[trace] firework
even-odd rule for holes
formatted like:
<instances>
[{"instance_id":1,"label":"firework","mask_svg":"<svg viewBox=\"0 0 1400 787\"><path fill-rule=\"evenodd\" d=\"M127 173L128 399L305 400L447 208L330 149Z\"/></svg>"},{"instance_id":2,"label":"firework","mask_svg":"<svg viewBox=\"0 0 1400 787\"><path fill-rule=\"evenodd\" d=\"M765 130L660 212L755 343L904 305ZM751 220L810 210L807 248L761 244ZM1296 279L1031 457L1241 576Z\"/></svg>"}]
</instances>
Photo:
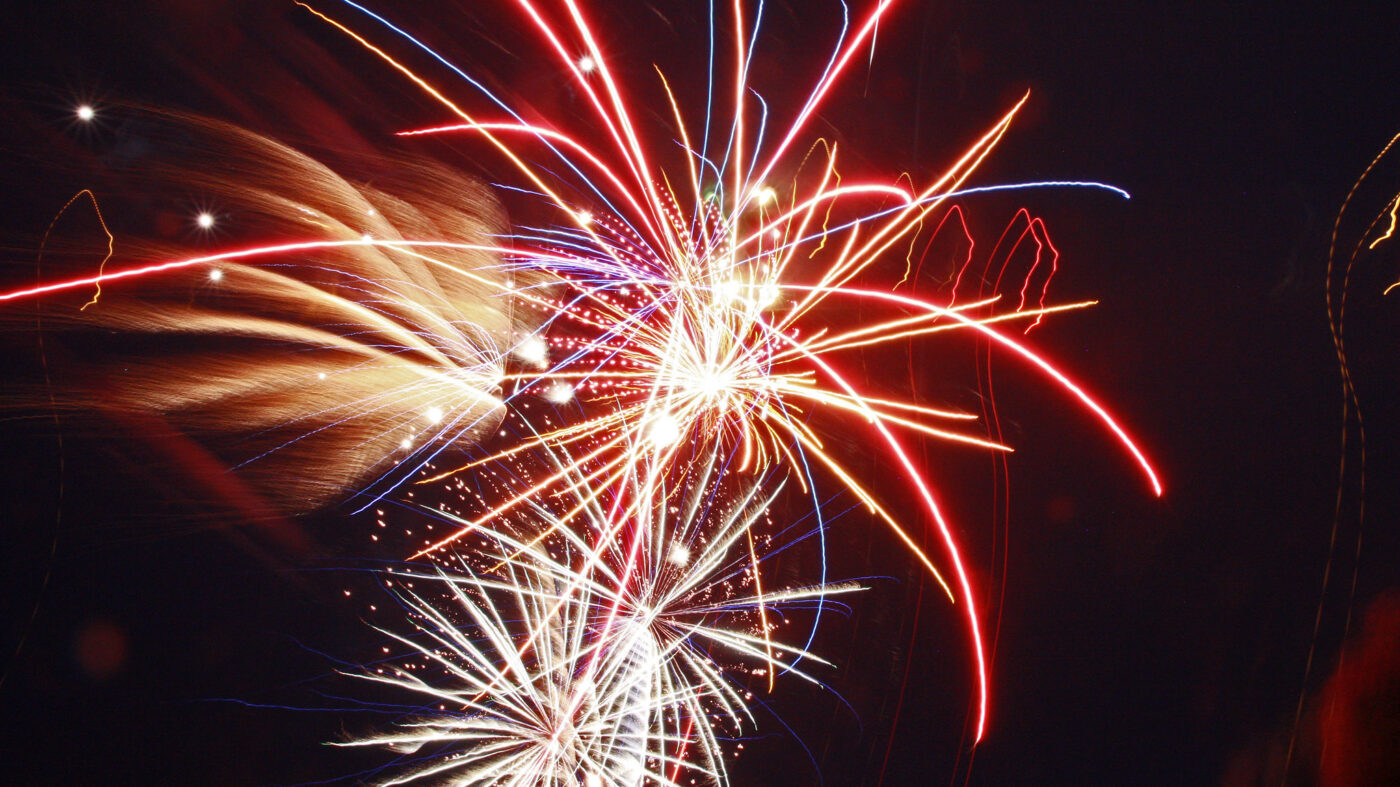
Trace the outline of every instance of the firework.
<instances>
[{"instance_id":1,"label":"firework","mask_svg":"<svg viewBox=\"0 0 1400 787\"><path fill-rule=\"evenodd\" d=\"M560 526L560 508L535 500L511 518L509 529L477 528L472 551L438 559L452 571L408 568L385 575L415 627L410 635L384 630L404 653L360 675L426 701L426 705L406 708L397 729L346 744L388 746L414 757L385 784L446 776L461 784L674 784L682 772L727 784L721 735L753 725L745 682L769 681L780 671L812 681L794 662L826 663L803 649L775 644L769 633L784 608L859 589L851 584L763 590L758 575L761 557L776 546L770 536L754 535L776 492L763 496L760 484L728 492L712 474L716 461L697 462L672 485L653 479L630 490L642 515L617 518L621 501L584 500L572 526Z\"/></svg>"},{"instance_id":2,"label":"firework","mask_svg":"<svg viewBox=\"0 0 1400 787\"><path fill-rule=\"evenodd\" d=\"M795 147L806 123L893 3L880 2L837 44L824 71L791 121L773 133L768 105L751 95L748 79L750 30L742 4L734 3L732 82L711 92L728 98L705 108L706 132L697 138L663 76L659 86L671 109L675 140L687 155L674 178L659 166L581 8L571 1L557 19L525 0L524 13L589 104L609 143L598 149L561 130L567 124L528 123L478 82L461 74L513 119L501 122L479 117L345 24L306 6L404 73L462 122L411 133L471 132L481 135L506 156L561 217L558 228L517 234L515 248L501 250L521 270L550 272L568 286L564 296L523 298L540 311L544 326L568 323L575 335L550 335L557 357L536 353L545 370L509 377L523 390L581 392L601 411L435 477L429 481L546 445L569 447L580 460L602 464L587 476L562 471L546 476L462 529L419 553L445 546L540 494L554 493L577 477L594 493L633 485L644 467L665 466L689 449L713 444L742 451L741 467L759 473L786 462L805 486L812 465L830 473L891 528L966 611L979 677L978 739L983 733L987 707L987 677L976 600L958 548L929 485L895 433L904 431L1008 450L984 438L935 424L938 419L964 420L970 416L877 395L842 371L833 355L860 348L948 331L969 332L1027 361L1082 404L1119 439L1160 495L1161 485L1141 450L1105 409L1047 360L992 326L1008 320L1037 321L1050 312L1088 304L1027 307L1024 294L1015 310L995 311L996 298L959 306L857 284L880 261L907 259L930 214L958 195L979 190L964 185L1007 130L1024 97L942 174L917 191L893 182L843 182L837 172L836 145ZM909 533L807 423L814 413L864 424L908 480L940 537L955 581L944 581L917 532ZM890 315L862 325L834 327L821 311L828 302L837 309L857 302ZM511 138L540 146L563 167L532 164ZM370 10L346 1L446 64L445 60ZM559 170L578 176L567 184L548 174ZM727 108L729 123L712 122Z\"/></svg>"},{"instance_id":3,"label":"firework","mask_svg":"<svg viewBox=\"0 0 1400 787\"><path fill-rule=\"evenodd\" d=\"M499 396L512 341L529 327L517 323L512 302L499 294L512 286L487 253L472 250L503 228L500 208L484 187L443 167L405 159L359 163L382 172L373 187L354 183L305 154L251 132L202 118L131 111L150 135L174 138L159 159L134 161L119 183L144 194L196 193L218 208L189 213L189 244L219 242L220 233L323 241L308 249L289 244L211 255L201 264L169 267L158 277L122 277L106 262L97 276L79 276L71 298L50 296L42 313L42 327L105 349L91 361L58 368L55 402L71 416L137 414L160 418L204 438L270 498L298 512L346 496L425 446L446 443L465 445L495 428L504 412ZM457 241L456 248L437 251L451 273L391 246L406 235ZM168 245L108 235L118 258L179 259ZM48 390L10 380L4 396L10 406L48 405ZM33 324L35 313L14 307L0 313L7 327Z\"/></svg>"},{"instance_id":4,"label":"firework","mask_svg":"<svg viewBox=\"0 0 1400 787\"><path fill-rule=\"evenodd\" d=\"M301 4L363 45L441 104L450 122L406 134L478 134L520 173L521 185L554 210L554 223L500 237L421 224L389 234L310 224L284 242L133 266L1 295L0 302L125 279L170 285L178 276L263 275L289 255L336 259L351 253L412 267L441 286L455 280L478 303L510 302L526 315L505 321L412 320L391 357L436 357L408 337L441 352L443 327L471 324L469 347L431 370L491 395L454 409L403 398L411 386L380 378L348 399L373 413L444 421L432 441L409 435L402 469L374 493L381 496L494 419L503 406L524 416L532 397L579 405L564 422L523 420L511 426L524 438L420 479L423 484L548 454L447 537L424 544L413 557L444 555L473 535L511 546L497 567L463 580L481 592L453 601L483 629L501 623L489 594L511 592L515 608L566 587L558 609L541 616L521 610L532 640L569 637L569 615L581 616L594 646L518 667L511 681L555 681L568 696L600 691L609 697L660 696L673 708L690 700L728 703L723 682L705 678L699 661L654 663L705 633L641 638L628 617L674 601L667 560L696 549L656 523L655 506L706 457L735 457L730 470L756 481L783 470L810 494L817 482L834 480L888 526L964 610L978 676L977 740L986 726L989 687L976 594L933 489L904 442L933 436L1000 452L1011 449L984 436L971 414L929 406L845 371L849 353L947 333L971 336L1024 361L1111 432L1159 495L1162 488L1147 458L1113 416L1079 385L1000 324L1034 325L1049 314L1089 304L1047 304L1048 275L1031 298L1033 265L1013 306L999 295L969 302L917 292L913 258L945 224L954 199L989 190L1038 187L1113 187L1064 181L973 186L974 173L1007 132L1025 97L1001 116L945 170L914 187L905 178L842 178L836 143L803 139L813 116L895 3L882 0L844 29L805 99L784 116L751 90L749 70L761 12L732 4L732 39L703 108L687 111L660 75L648 105L669 108L669 128L640 125L642 86L622 86L582 6L571 0L550 11L523 0L517 6L592 114L576 132L567 119L533 120L390 22L355 2L350 20ZM898 517L830 441L830 434L853 435L883 454L922 506L921 522ZM575 713L588 706L590 734L627 727L609 742L581 744L589 752L630 749L638 719L666 714L626 701L554 707L550 729L581 723ZM367 20L457 72L477 95L458 101L355 28ZM753 603L761 618L776 595L760 588L753 529L747 523L714 543L749 545ZM713 744L673 730L648 736L648 762L665 762L693 739L713 764ZM714 638L722 646L776 660L764 624L757 640ZM522 513L539 514L544 501L569 501L526 535L507 531ZM379 293L398 273L357 272L354 286ZM465 657L465 672L500 670L505 654ZM268 421L316 435L300 412L272 412ZM393 302L412 312L422 295L416 287L391 287ZM567 757L548 757L548 779L584 760L575 748ZM587 558L583 569L539 551L549 544ZM446 620L424 599L405 600L420 620ZM402 421L375 422L374 435L400 435ZM579 663L598 681L575 683ZM1040 245L1044 229L1028 218L1029 232ZM513 581L485 580L499 570L509 571ZM353 476L375 477L363 462ZM538 688L540 702L560 699Z\"/></svg>"}]
</instances>

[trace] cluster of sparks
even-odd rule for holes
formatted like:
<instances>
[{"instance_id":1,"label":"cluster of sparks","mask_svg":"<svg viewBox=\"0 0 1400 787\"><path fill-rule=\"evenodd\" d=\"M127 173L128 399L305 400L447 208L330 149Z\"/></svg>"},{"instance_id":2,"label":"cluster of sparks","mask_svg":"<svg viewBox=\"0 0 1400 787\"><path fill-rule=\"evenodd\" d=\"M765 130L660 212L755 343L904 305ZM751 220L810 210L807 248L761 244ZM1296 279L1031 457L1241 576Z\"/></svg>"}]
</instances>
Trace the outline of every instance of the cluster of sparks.
<instances>
[{"instance_id":1,"label":"cluster of sparks","mask_svg":"<svg viewBox=\"0 0 1400 787\"><path fill-rule=\"evenodd\" d=\"M784 477L814 501L817 484L834 482L879 520L963 610L976 676L975 738L986 726L990 682L977 594L932 485L905 445L910 439L939 438L999 452L1010 448L977 432L975 415L891 394L851 374L844 361L867 347L896 346L941 333L969 334L1023 362L1115 436L1158 495L1162 489L1150 463L1114 417L1082 388L1003 326L1027 325L1089 303L1048 304L1027 277L1014 307L997 296L956 303L956 286L938 299L912 292L909 261L958 196L999 189L1103 184L1062 182L972 187L969 179L1007 131L1024 98L999 118L942 173L917 189L908 178L852 181L841 176L834 142L799 143L818 109L896 3L883 0L844 28L813 89L781 129L750 85L749 73L760 15L734 0L728 85L714 78L702 128L685 111L663 75L658 78L682 164L666 168L578 1L516 3L593 114L583 135L521 113L386 19L349 0L357 15L459 74L492 108L471 110L347 22L305 5L430 95L451 116L448 123L404 135L475 134L504 156L558 220L487 244L451 238L311 239L126 268L0 295L1 302L194 267L215 279L271 261L361 244L486 288L537 317L530 331L481 349L499 370L476 382L522 418L522 437L481 446L468 462L437 469L444 444L478 426L445 402L412 396L438 440L404 440L395 488L509 470L469 515L448 515L450 533L415 545L416 567L396 572L391 581L413 630L384 632L410 653L362 674L421 700L395 729L347 744L389 746L409 762L385 783L444 778L463 784L677 784L685 778L726 782L722 736L749 723L747 686L823 664L815 655L773 639L782 610L857 589L847 585L765 587L762 558L782 546L768 510ZM896 511L829 439L853 426L920 504L919 512ZM445 251L488 253L512 276L485 276L444 259ZM1029 221L1021 237L1042 247L1043 228ZM206 211L197 224L209 230L216 218Z\"/></svg>"},{"instance_id":2,"label":"cluster of sparks","mask_svg":"<svg viewBox=\"0 0 1400 787\"><path fill-rule=\"evenodd\" d=\"M753 723L745 682L784 673L817 683L807 670L827 663L799 647L777 644L769 634L783 612L860 590L854 582L765 590L756 569L759 560L789 542L770 533L768 508L781 486L733 481L711 454L688 464L686 470L636 486L627 539L599 535L614 523L613 500L530 500L507 527L472 526L474 550L439 559L439 567L393 570L386 581L414 624L411 632L380 630L405 655L386 659L355 675L424 701L400 709L404 719L389 731L345 743L350 746L387 745L404 755L404 765L388 784L442 776L457 784L584 785L679 784L680 776L727 784L723 740ZM583 472L572 460L550 454L572 474ZM561 506L577 504L568 524L561 520Z\"/></svg>"}]
</instances>

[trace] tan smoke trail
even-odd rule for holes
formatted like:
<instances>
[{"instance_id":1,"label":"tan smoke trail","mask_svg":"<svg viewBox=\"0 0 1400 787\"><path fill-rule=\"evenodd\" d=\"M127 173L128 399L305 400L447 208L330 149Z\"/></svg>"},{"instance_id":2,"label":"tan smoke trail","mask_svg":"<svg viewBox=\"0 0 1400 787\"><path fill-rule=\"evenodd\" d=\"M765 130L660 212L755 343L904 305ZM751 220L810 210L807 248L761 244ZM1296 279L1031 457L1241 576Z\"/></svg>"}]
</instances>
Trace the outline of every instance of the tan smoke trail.
<instances>
[{"instance_id":1,"label":"tan smoke trail","mask_svg":"<svg viewBox=\"0 0 1400 787\"><path fill-rule=\"evenodd\" d=\"M374 173L372 185L355 183L308 155L250 131L205 118L151 113L145 151L117 164L124 194L186 194L214 207L212 238L200 238L189 216L176 233L156 220L149 235L185 235L185 243L128 236L114 226L116 252L106 270L237 249L301 242L351 242L341 246L222 261L106 283L97 298L92 288L43 299L41 331L59 340L70 357L56 364L52 401L68 416L93 416L96 425L120 415L154 416L199 439L271 501L290 511L304 511L347 496L409 460L448 442L466 446L495 429L503 413L501 382L505 354L530 327L522 323L510 292L522 282L487 250L396 248L353 241L427 241L475 245L499 245L507 227L503 208L485 185L438 163L400 159L355 163ZM51 390L22 374L0 386L0 402L13 409L48 409ZM9 330L35 326L35 308L0 308L0 325ZM51 250L40 275L91 275ZM107 216L130 209L120 196L103 199Z\"/></svg>"}]
</instances>

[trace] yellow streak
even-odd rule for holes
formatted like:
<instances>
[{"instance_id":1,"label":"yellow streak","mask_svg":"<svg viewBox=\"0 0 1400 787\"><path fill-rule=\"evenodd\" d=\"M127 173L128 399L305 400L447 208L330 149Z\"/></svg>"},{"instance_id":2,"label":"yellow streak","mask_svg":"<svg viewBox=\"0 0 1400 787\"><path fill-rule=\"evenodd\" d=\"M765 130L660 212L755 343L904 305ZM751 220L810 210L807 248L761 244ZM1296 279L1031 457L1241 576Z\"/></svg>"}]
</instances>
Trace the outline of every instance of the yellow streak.
<instances>
[{"instance_id":1,"label":"yellow streak","mask_svg":"<svg viewBox=\"0 0 1400 787\"><path fill-rule=\"evenodd\" d=\"M668 99L676 125L681 137L683 149L688 152L692 150L687 130L678 105L668 81L659 67L654 66ZM695 163L695 157L687 154L685 157L689 170L693 192L698 199L701 192L698 173ZM700 228L707 245L709 241L708 234L708 222L700 221Z\"/></svg>"},{"instance_id":2,"label":"yellow streak","mask_svg":"<svg viewBox=\"0 0 1400 787\"><path fill-rule=\"evenodd\" d=\"M945 316L940 312L936 311L881 323L830 336L817 343L814 338L803 343L806 350L813 352L823 351L830 345L837 344L874 333L878 334L898 328L923 322L934 322ZM985 299L956 306L938 308L947 311L965 311L987 306L1000 300L1001 296L997 295ZM780 358L796 353L790 348L776 352L773 357Z\"/></svg>"},{"instance_id":3,"label":"yellow streak","mask_svg":"<svg viewBox=\"0 0 1400 787\"><path fill-rule=\"evenodd\" d=\"M887 414L881 413L868 406L868 401L863 397L857 398L818 389L794 390L798 395L804 395L816 403L829 405L861 414L867 421L873 423L876 419L888 423L895 423L929 435L955 441L1008 452L1013 450L1008 446L963 434L941 430L913 421Z\"/></svg>"},{"instance_id":4,"label":"yellow streak","mask_svg":"<svg viewBox=\"0 0 1400 787\"><path fill-rule=\"evenodd\" d=\"M829 346L825 342L813 351L823 353L844 350L907 338L954 330L967 329L972 327L966 323L956 322L878 336L872 339ZM1050 314L1080 309L1099 304L1096 299L1068 304L1007 313L973 321L979 325L986 325L1030 317L1038 317ZM905 324L921 321L934 322L945 315L941 313L934 313L899 321ZM869 330L888 327L892 324L885 324ZM833 337L832 341L836 341L843 337Z\"/></svg>"},{"instance_id":5,"label":"yellow streak","mask_svg":"<svg viewBox=\"0 0 1400 787\"><path fill-rule=\"evenodd\" d=\"M1400 212L1400 194L1392 200L1390 212L1390 223L1384 234L1371 243L1367 249L1373 249L1382 242L1390 238L1393 234L1397 225L1397 212ZM1388 293L1390 288L1385 291Z\"/></svg>"},{"instance_id":6,"label":"yellow streak","mask_svg":"<svg viewBox=\"0 0 1400 787\"><path fill-rule=\"evenodd\" d=\"M765 649L768 661L768 690L771 695L775 686L775 677L774 660L771 640L768 626L763 592L760 577L758 561L753 541L751 528L746 528L745 532L747 539L755 585L755 591L759 609L760 619Z\"/></svg>"},{"instance_id":7,"label":"yellow streak","mask_svg":"<svg viewBox=\"0 0 1400 787\"><path fill-rule=\"evenodd\" d=\"M952 603L956 601L949 585L921 547L896 523L894 519L838 462L817 445L810 442L805 434L797 430L792 430L792 434L801 442L811 450L812 454L825 465L866 505L867 509L884 521L938 582ZM790 426L784 422L781 426Z\"/></svg>"},{"instance_id":8,"label":"yellow streak","mask_svg":"<svg viewBox=\"0 0 1400 787\"><path fill-rule=\"evenodd\" d=\"M45 231L40 243L40 257L47 243L48 238L58 221L80 197L87 196L91 202L100 226L107 237L107 253L99 264L97 280L93 282L97 290L91 299L81 307L79 311L85 311L88 307L97 303L101 294L101 279L105 272L105 266L114 254L114 237L106 223L95 195L91 190L85 188L74 194L54 216Z\"/></svg>"}]
</instances>

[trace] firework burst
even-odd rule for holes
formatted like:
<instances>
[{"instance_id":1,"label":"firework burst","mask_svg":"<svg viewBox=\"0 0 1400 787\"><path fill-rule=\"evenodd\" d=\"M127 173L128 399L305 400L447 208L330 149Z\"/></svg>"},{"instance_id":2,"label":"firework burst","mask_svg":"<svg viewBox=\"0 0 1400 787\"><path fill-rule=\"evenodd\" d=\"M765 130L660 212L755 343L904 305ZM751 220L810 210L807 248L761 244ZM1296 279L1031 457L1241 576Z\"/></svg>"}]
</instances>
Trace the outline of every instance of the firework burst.
<instances>
[{"instance_id":1,"label":"firework burst","mask_svg":"<svg viewBox=\"0 0 1400 787\"><path fill-rule=\"evenodd\" d=\"M805 487L812 465L825 469L884 521L965 609L980 679L977 739L985 728L988 686L977 603L957 543L921 470L910 458L896 432L935 436L1004 451L1008 447L937 423L970 416L877 395L841 371L833 356L845 351L953 330L974 334L1028 362L1073 397L1116 436L1160 495L1160 481L1140 449L1104 407L1033 350L993 326L1007 320L1037 321L1050 312L1088 304L1027 307L1024 288L1017 308L996 312L996 298L959 306L858 283L880 262L908 259L930 216L957 196L981 190L965 184L1003 136L1025 97L1001 117L943 173L918 190L894 182L844 182L837 171L836 145L814 145L804 152L795 145L818 106L893 3L882 1L839 40L827 65L792 120L772 133L768 105L749 88L751 27L742 3L734 3L731 82L706 109L705 133L696 138L664 75L659 82L684 159L674 179L660 167L582 9L572 1L553 15L524 0L523 12L591 107L608 142L598 149L550 124L528 122L475 80L461 74L511 119L480 118L344 23L307 8L358 41L426 91L462 122L408 133L470 132L484 137L507 157L561 217L559 228L517 235L515 246L499 250L521 270L550 272L568 288L565 296L524 295L542 313L545 326L567 320L579 334L552 337L562 357L536 356L545 370L512 377L518 385L560 399L558 392L586 391L602 411L427 480L431 481L546 445L567 446L580 461L602 463L588 475L559 472L546 476L462 529L418 554L447 545L539 494L556 492L576 477L593 492L628 487L649 467L668 465L684 447L711 444L742 450L741 467L760 472L786 462ZM806 422L815 411L866 424L888 457L905 475L939 536L955 579L948 583L922 546L922 534L901 524ZM890 316L854 326L836 327L820 313L825 303L837 309L859 303ZM539 145L558 165L533 164L511 138ZM445 60L383 18L346 1L446 64ZM550 175L560 166L578 177L565 183ZM712 122L727 104L729 123Z\"/></svg>"},{"instance_id":2,"label":"firework burst","mask_svg":"<svg viewBox=\"0 0 1400 787\"><path fill-rule=\"evenodd\" d=\"M408 441L404 468L427 470L444 451L475 435L487 416L539 395L557 404L577 400L573 416L563 422L522 422L520 441L483 451L445 473L425 473L422 483L487 471L544 451L548 458L413 557L447 556L470 536L484 536L497 564L434 580L452 591L450 604L482 630L491 646L474 651L442 608L416 595L404 599L430 645L419 654L463 684L439 700L468 710L462 720L378 740L400 745L429 740L490 741L467 746L430 767L449 771L459 759L488 781L528 761L543 783L589 777L582 764L624 760L662 782L661 768L679 767L693 743L712 777L719 772L716 743L701 722L705 702L741 717L743 703L693 643L706 639L716 647L790 667L777 656L764 617L787 591L764 590L758 571L762 527L739 513L767 496L746 490L712 528L663 515L677 488L710 473L694 464L733 456L732 472L756 482L782 471L807 491L832 478L881 520L964 609L978 677L975 738L986 729L989 683L976 594L937 495L904 443L927 436L1004 452L970 414L920 403L858 378L845 369L843 355L945 333L965 334L1027 363L1119 441L1159 495L1162 487L1146 457L1110 412L1001 323L1033 325L1052 313L1089 305L1031 298L1029 273L1015 305L999 296L957 303L957 287L939 297L918 292L914 258L944 226L954 199L985 191L1056 186L1113 189L1094 183L1040 182L976 187L972 177L1009 129L1024 96L939 174L905 177L843 178L836 143L803 138L819 108L862 49L869 45L895 0L880 1L844 26L805 98L783 116L753 89L749 77L762 9L734 1L727 52L713 51L711 88L703 108L687 111L660 70L654 86L624 85L577 0L549 6L517 0L526 24L570 81L590 115L575 131L567 119L532 119L385 18L350 0L327 9L298 4L360 43L434 99L449 116L444 125L404 133L479 135L520 174L522 187L552 211L553 221L541 228L517 227L510 236L447 231L426 222L386 234L310 224L284 242L137 267L1 294L0 302L117 280L149 280L169 288L172 277L217 270L256 279L289 254L317 258L354 253L393 269L365 269L354 276L353 289L393 305L394 329L364 318L348 319L358 334L393 336L392 363L411 357L419 377L457 386L470 377L453 408L432 386L423 402L403 394L417 388L376 379L370 391L356 391L348 400L394 418L432 413L438 440ZM829 435L853 435L878 451L923 509L917 517L895 515ZM436 292L400 269L412 268L439 288L451 279L481 302L516 304L531 317L501 321L421 317ZM472 93L466 100L421 75L357 28L368 24L394 44L417 49L463 79ZM752 592L740 600L701 601L700 587L744 544ZM470 726L490 716L474 697L489 684L523 699L489 729ZM734 606L758 612L758 631L741 634L692 622L720 617ZM429 685L403 672L384 679L429 696ZM265 415L283 426L305 424L301 413L272 410ZM381 487L382 496L410 476L403 470ZM398 426L377 423L375 434L398 434ZM171 325L190 325L195 315L172 316ZM374 469L361 463L352 475L374 477ZM518 615L503 615L497 593Z\"/></svg>"},{"instance_id":3,"label":"firework burst","mask_svg":"<svg viewBox=\"0 0 1400 787\"><path fill-rule=\"evenodd\" d=\"M784 609L860 589L854 583L764 590L758 572L762 558L777 548L770 535L755 535L776 492L764 494L756 484L726 494L711 461L696 462L675 484L649 483L631 489L641 502L630 507L592 497L570 526L561 526L558 507L534 500L503 529L477 528L472 552L437 556L438 569L397 569L385 577L414 624L411 635L383 630L405 653L360 675L426 701L423 706L406 708L397 729L353 741L346 745L383 745L413 756L413 764L394 773L387 785L443 776L464 784L675 784L682 773L727 784L722 746L726 737L753 725L746 683L768 681L779 671L813 681L795 662L826 663L802 649L774 643L771 633ZM617 517L624 508L645 513Z\"/></svg>"},{"instance_id":4,"label":"firework burst","mask_svg":"<svg viewBox=\"0 0 1400 787\"><path fill-rule=\"evenodd\" d=\"M484 186L442 167L405 159L359 163L380 173L373 186L354 183L311 157L252 132L205 118L130 110L132 124L165 143L161 154L135 161L113 178L109 188L146 194L198 193L228 221L190 210L190 243L227 243L226 233L287 242L203 255L200 263L167 265L160 276L124 277L107 263L98 274L62 281L42 311L42 326L66 339L104 348L87 362L57 368L54 403L70 417L139 415L160 418L205 439L271 499L294 512L343 498L426 445L466 445L493 431L505 412L500 397L512 343L530 330L501 292L516 286L488 253L472 250L503 230L502 210ZM150 230L108 236L117 256L180 260L168 242L141 241L143 234L160 235L161 217ZM2 401L14 409L49 405L48 387L9 380ZM457 241L456 248L439 248L436 265L393 249L406 235ZM11 307L0 311L0 321L12 330L34 325L35 312ZM310 234L317 244L300 244Z\"/></svg>"}]
</instances>

